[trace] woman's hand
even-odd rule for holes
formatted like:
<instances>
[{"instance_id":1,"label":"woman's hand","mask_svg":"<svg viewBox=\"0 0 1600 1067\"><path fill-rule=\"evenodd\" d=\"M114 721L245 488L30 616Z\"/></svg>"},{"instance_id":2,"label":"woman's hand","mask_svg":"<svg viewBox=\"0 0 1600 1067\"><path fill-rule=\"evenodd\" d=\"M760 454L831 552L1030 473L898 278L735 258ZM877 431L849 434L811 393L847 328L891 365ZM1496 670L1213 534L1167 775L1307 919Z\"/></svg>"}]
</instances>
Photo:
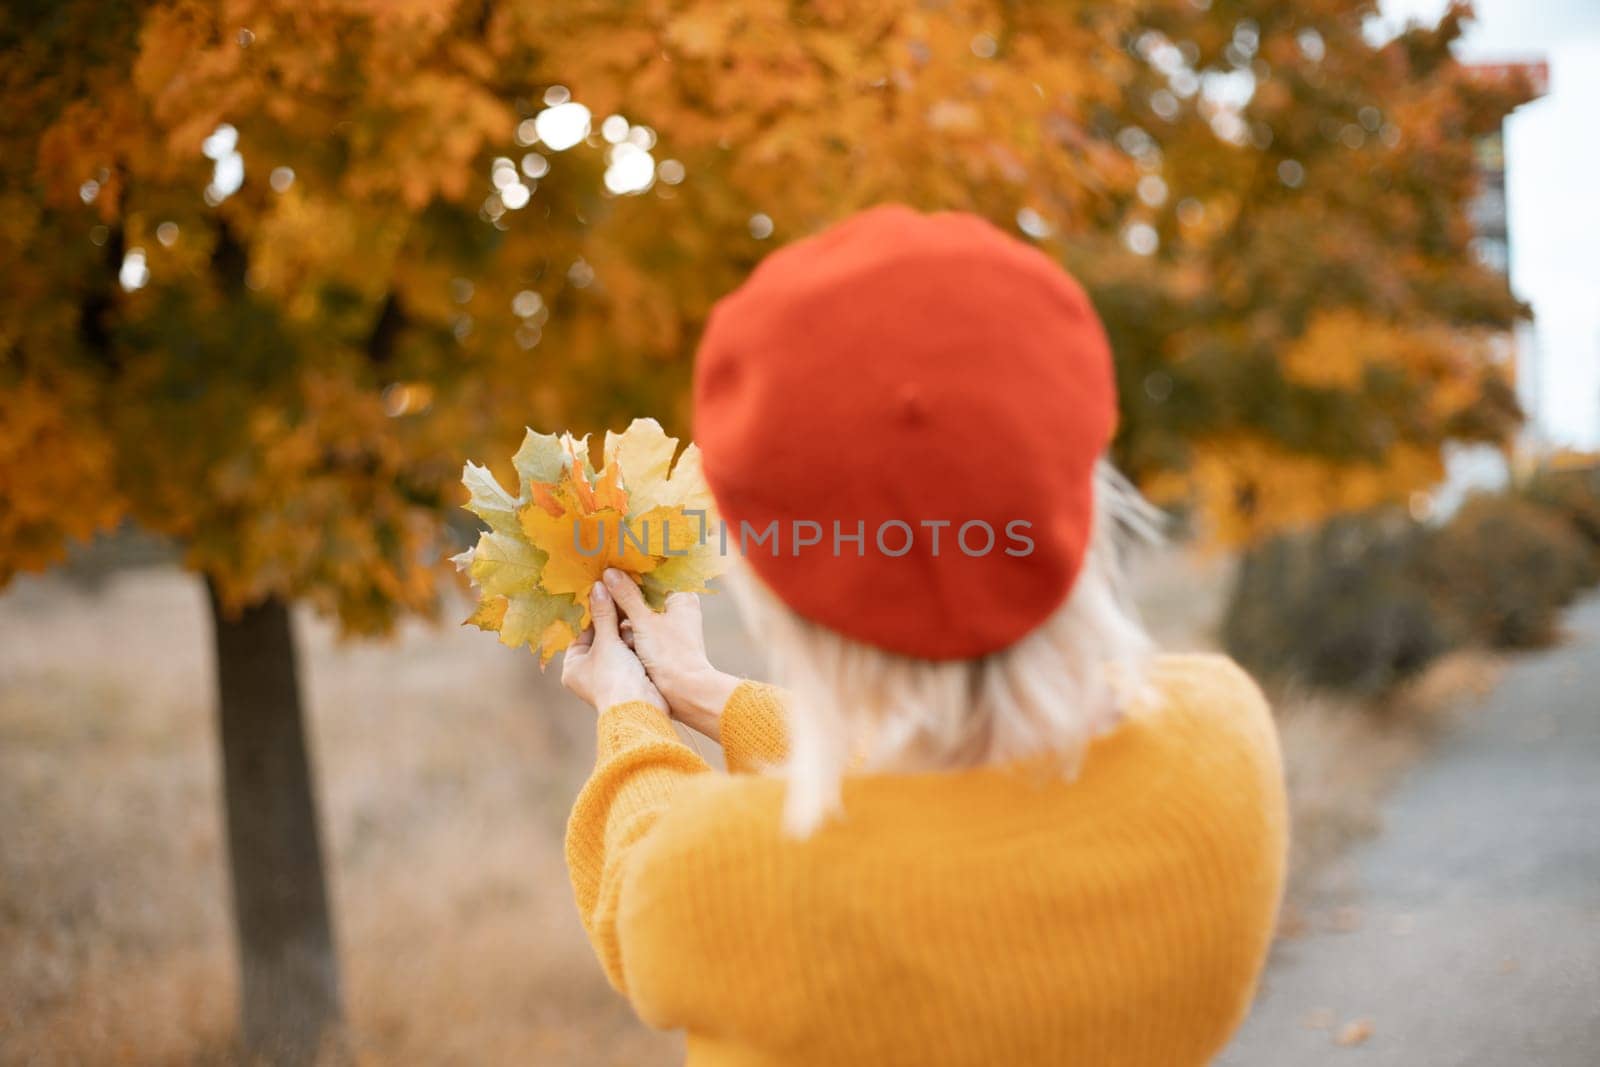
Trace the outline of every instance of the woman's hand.
<instances>
[{"instance_id":1,"label":"woman's hand","mask_svg":"<svg viewBox=\"0 0 1600 1067\"><path fill-rule=\"evenodd\" d=\"M592 624L564 654L561 677L563 685L601 712L615 705L637 701L650 704L666 712L669 704L649 678L639 658L620 635L617 605L600 582L591 588L591 606Z\"/></svg>"},{"instance_id":2,"label":"woman's hand","mask_svg":"<svg viewBox=\"0 0 1600 1067\"><path fill-rule=\"evenodd\" d=\"M626 618L622 631L660 695L665 699L673 717L715 741L720 739L720 714L741 679L713 668L707 657L699 597L691 593L673 593L668 596L663 613L651 610L631 577L613 568L604 572L604 584Z\"/></svg>"}]
</instances>

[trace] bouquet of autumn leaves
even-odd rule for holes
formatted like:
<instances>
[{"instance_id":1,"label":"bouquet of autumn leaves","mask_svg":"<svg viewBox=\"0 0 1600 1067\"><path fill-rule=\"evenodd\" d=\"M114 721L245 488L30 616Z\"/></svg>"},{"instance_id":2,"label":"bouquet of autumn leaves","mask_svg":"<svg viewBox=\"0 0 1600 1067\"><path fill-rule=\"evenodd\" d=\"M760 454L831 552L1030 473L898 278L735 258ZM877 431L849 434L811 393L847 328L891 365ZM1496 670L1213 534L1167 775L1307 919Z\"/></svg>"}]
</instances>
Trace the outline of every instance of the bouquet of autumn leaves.
<instances>
[{"instance_id":1,"label":"bouquet of autumn leaves","mask_svg":"<svg viewBox=\"0 0 1600 1067\"><path fill-rule=\"evenodd\" d=\"M468 461L462 477L471 497L465 507L489 526L475 546L451 559L476 584L479 605L467 623L498 634L507 647L527 646L539 655L542 667L590 624L589 590L605 569L615 568L635 576L648 602L659 611L670 591L702 592L726 564L709 535L715 521L714 505L702 473L698 448L691 443L672 465L678 444L654 419L638 419L621 434L606 433L602 467L597 472L590 461L588 439L529 432L512 460L520 482L515 497L506 491L487 468Z\"/></svg>"}]
</instances>

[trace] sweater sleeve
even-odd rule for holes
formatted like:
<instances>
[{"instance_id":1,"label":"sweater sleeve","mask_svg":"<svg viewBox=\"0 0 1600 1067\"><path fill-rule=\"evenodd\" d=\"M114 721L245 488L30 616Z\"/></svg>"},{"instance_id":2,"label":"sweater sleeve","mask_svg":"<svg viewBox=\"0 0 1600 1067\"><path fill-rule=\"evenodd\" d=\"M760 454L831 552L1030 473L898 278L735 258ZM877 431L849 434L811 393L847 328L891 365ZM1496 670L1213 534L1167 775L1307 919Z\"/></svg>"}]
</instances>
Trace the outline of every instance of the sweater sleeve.
<instances>
[{"instance_id":1,"label":"sweater sleeve","mask_svg":"<svg viewBox=\"0 0 1600 1067\"><path fill-rule=\"evenodd\" d=\"M775 687L746 680L735 689L723 711L720 726L720 737L728 770L735 773L751 773L782 763L787 756L789 741L785 717L785 693Z\"/></svg>"},{"instance_id":2,"label":"sweater sleeve","mask_svg":"<svg viewBox=\"0 0 1600 1067\"><path fill-rule=\"evenodd\" d=\"M613 706L599 716L596 767L580 792L568 822L564 851L581 920L611 984L621 993L628 993L616 923L623 886L639 846L681 787L712 768L677 737L666 714L647 703L633 702Z\"/></svg>"}]
</instances>

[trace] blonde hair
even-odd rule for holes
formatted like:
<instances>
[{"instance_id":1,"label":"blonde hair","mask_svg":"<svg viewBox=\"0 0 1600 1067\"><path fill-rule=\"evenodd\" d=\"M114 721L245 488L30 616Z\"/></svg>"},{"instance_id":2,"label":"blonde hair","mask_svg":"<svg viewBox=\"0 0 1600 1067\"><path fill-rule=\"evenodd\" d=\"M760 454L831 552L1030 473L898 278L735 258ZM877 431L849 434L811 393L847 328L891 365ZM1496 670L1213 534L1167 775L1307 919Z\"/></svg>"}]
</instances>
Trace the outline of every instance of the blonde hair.
<instances>
[{"instance_id":1,"label":"blonde hair","mask_svg":"<svg viewBox=\"0 0 1600 1067\"><path fill-rule=\"evenodd\" d=\"M1063 774L1075 777L1089 740L1116 725L1128 703L1143 696L1148 663L1155 650L1126 589L1121 542L1129 538L1157 541L1161 515L1103 458L1094 472L1094 522L1084 564L1066 600L1045 622L1013 646L976 659L942 662L897 655L861 643L797 616L744 567L735 570L734 591L747 625L767 643L775 680L790 692L790 756L780 771L787 781L784 827L796 835L808 835L839 805L841 780L847 768L869 771L924 771L978 766L1046 755L1058 757Z\"/></svg>"}]
</instances>

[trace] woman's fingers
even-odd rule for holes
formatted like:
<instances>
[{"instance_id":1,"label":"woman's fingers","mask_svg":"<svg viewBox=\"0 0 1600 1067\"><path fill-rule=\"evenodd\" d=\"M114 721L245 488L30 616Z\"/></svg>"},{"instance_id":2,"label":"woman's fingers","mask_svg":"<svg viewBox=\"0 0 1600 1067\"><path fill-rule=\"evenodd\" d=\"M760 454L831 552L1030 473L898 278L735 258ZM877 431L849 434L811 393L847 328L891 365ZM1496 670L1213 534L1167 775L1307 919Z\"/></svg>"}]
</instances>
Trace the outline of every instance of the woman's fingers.
<instances>
[{"instance_id":1,"label":"woman's fingers","mask_svg":"<svg viewBox=\"0 0 1600 1067\"><path fill-rule=\"evenodd\" d=\"M591 649L594 634L592 628L586 628L565 652L562 660L561 681L563 686L586 699L587 677L587 662Z\"/></svg>"},{"instance_id":2,"label":"woman's fingers","mask_svg":"<svg viewBox=\"0 0 1600 1067\"><path fill-rule=\"evenodd\" d=\"M698 615L700 608L700 600L697 594L686 592L673 592L668 595L665 602L665 613L669 616L676 616L688 613Z\"/></svg>"},{"instance_id":3,"label":"woman's fingers","mask_svg":"<svg viewBox=\"0 0 1600 1067\"><path fill-rule=\"evenodd\" d=\"M593 622L593 642L597 644L618 639L618 617L616 604L604 585L598 582L591 587L591 614Z\"/></svg>"},{"instance_id":4,"label":"woman's fingers","mask_svg":"<svg viewBox=\"0 0 1600 1067\"><path fill-rule=\"evenodd\" d=\"M628 575L617 569L607 569L603 576L605 587L625 615L636 620L647 618L647 614L650 610L643 598L641 590Z\"/></svg>"}]
</instances>

